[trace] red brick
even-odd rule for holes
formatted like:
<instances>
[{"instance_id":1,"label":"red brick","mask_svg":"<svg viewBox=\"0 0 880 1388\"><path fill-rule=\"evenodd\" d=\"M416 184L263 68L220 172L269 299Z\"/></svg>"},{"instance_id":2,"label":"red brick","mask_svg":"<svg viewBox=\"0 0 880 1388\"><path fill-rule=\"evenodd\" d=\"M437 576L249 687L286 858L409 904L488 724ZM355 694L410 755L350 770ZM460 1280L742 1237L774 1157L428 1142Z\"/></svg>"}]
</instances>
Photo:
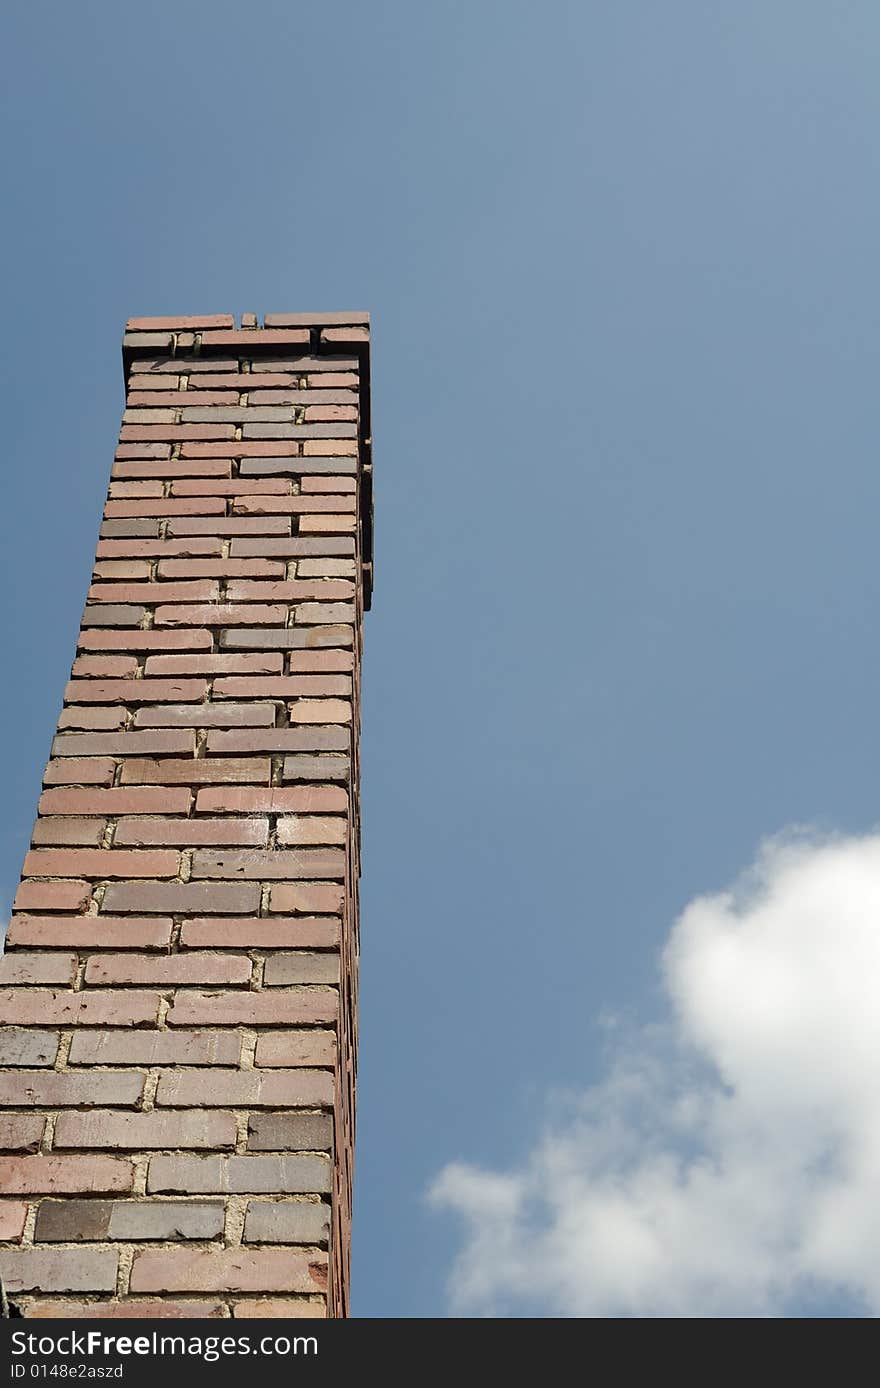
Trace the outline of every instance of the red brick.
<instances>
[{"instance_id":1,"label":"red brick","mask_svg":"<svg viewBox=\"0 0 880 1388\"><path fill-rule=\"evenodd\" d=\"M187 814L190 808L191 792L185 787L162 786L153 788L67 789L44 790L39 802L39 811L41 815L102 814L120 815L131 814Z\"/></svg>"},{"instance_id":2,"label":"red brick","mask_svg":"<svg viewBox=\"0 0 880 1388\"><path fill-rule=\"evenodd\" d=\"M368 325L359 325L357 326L331 327L322 328L320 336L322 343L331 344L368 344L370 336Z\"/></svg>"},{"instance_id":3,"label":"red brick","mask_svg":"<svg viewBox=\"0 0 880 1388\"><path fill-rule=\"evenodd\" d=\"M339 914L343 908L344 894L343 889L336 884L325 882L298 882L296 883L276 884L271 887L269 908L271 912L290 912L308 914Z\"/></svg>"},{"instance_id":4,"label":"red brick","mask_svg":"<svg viewBox=\"0 0 880 1388\"><path fill-rule=\"evenodd\" d=\"M109 878L142 878L177 877L180 855L177 851L163 850L144 852L120 850L56 849L38 849L29 851L25 859L24 874L30 876L57 877L79 874L102 880Z\"/></svg>"},{"instance_id":5,"label":"red brick","mask_svg":"<svg viewBox=\"0 0 880 1388\"><path fill-rule=\"evenodd\" d=\"M74 1033L69 1054L69 1065L109 1065L116 1064L151 1066L174 1065L239 1065L241 1049L241 1034L229 1031L136 1031L127 1033L116 1029L107 1031L86 1030Z\"/></svg>"},{"instance_id":6,"label":"red brick","mask_svg":"<svg viewBox=\"0 0 880 1388\"><path fill-rule=\"evenodd\" d=\"M78 642L80 648L89 650L170 651L211 651L213 644L213 634L207 630L149 631L108 632L81 631Z\"/></svg>"},{"instance_id":7,"label":"red brick","mask_svg":"<svg viewBox=\"0 0 880 1388\"><path fill-rule=\"evenodd\" d=\"M296 580L280 582L253 582L245 580L234 580L227 584L226 599L231 602L273 602L296 603L309 599L324 600L346 599L354 596L354 585L349 581L316 580L305 582Z\"/></svg>"},{"instance_id":8,"label":"red brick","mask_svg":"<svg viewBox=\"0 0 880 1388\"><path fill-rule=\"evenodd\" d=\"M334 1077L325 1071L299 1068L288 1071L278 1070L267 1074L252 1070L213 1070L208 1085L198 1071L187 1070L165 1073L160 1078L156 1098L157 1105L169 1107L190 1107L197 1104L213 1107L236 1108L264 1107L273 1108L301 1108L332 1107L334 1100Z\"/></svg>"},{"instance_id":9,"label":"red brick","mask_svg":"<svg viewBox=\"0 0 880 1388\"><path fill-rule=\"evenodd\" d=\"M286 1030L278 1032L266 1032L258 1035L256 1044L255 1063L258 1067L329 1066L335 1065L337 1048L336 1037L333 1031L314 1028L299 1030ZM84 1038L86 1034L79 1034L75 1039Z\"/></svg>"},{"instance_id":10,"label":"red brick","mask_svg":"<svg viewBox=\"0 0 880 1388\"><path fill-rule=\"evenodd\" d=\"M0 990L0 1013L5 1023L12 1025L62 1025L117 1026L155 1024L158 1015L159 995L154 993L96 991L75 993L24 988Z\"/></svg>"},{"instance_id":11,"label":"red brick","mask_svg":"<svg viewBox=\"0 0 880 1388\"><path fill-rule=\"evenodd\" d=\"M220 389L227 386L239 392L250 391L255 381L271 386L295 386L298 380L298 375L289 373L266 373L256 376L250 373L239 373L234 371L229 374L202 375L189 381L189 390L204 388L208 390ZM196 401L202 399L200 395L192 398Z\"/></svg>"},{"instance_id":12,"label":"red brick","mask_svg":"<svg viewBox=\"0 0 880 1388\"><path fill-rule=\"evenodd\" d=\"M163 949L170 945L172 926L171 918L134 918L118 919L111 916L85 916L73 919L31 916L14 916L7 935L8 944L18 946L32 946L64 948Z\"/></svg>"},{"instance_id":13,"label":"red brick","mask_svg":"<svg viewBox=\"0 0 880 1388\"><path fill-rule=\"evenodd\" d=\"M0 1255L0 1267L6 1292L11 1295L29 1291L44 1292L115 1292L117 1275L118 1253L107 1249L67 1248L47 1249L27 1248L3 1251Z\"/></svg>"},{"instance_id":14,"label":"red brick","mask_svg":"<svg viewBox=\"0 0 880 1388\"><path fill-rule=\"evenodd\" d=\"M146 1076L137 1072L103 1070L94 1074L60 1073L51 1070L37 1071L18 1070L0 1074L0 1104L9 1105L27 1103L34 1106L51 1108L72 1106L85 1107L100 1105L132 1107L141 1101ZM38 1121L42 1127L42 1116Z\"/></svg>"},{"instance_id":15,"label":"red brick","mask_svg":"<svg viewBox=\"0 0 880 1388\"><path fill-rule=\"evenodd\" d=\"M235 499L232 504L232 515L299 515L307 513L342 513L355 511L355 498L347 496L322 496L318 495L298 496L278 496L262 494L258 495L244 495Z\"/></svg>"},{"instance_id":16,"label":"red brick","mask_svg":"<svg viewBox=\"0 0 880 1388\"><path fill-rule=\"evenodd\" d=\"M270 329L210 330L202 334L202 347L235 346L245 349L255 347L259 350L268 345L282 346L308 346L310 339L309 328L287 328Z\"/></svg>"},{"instance_id":17,"label":"red brick","mask_svg":"<svg viewBox=\"0 0 880 1388\"><path fill-rule=\"evenodd\" d=\"M305 423L330 422L356 422L358 418L358 406L326 404L307 407L305 411Z\"/></svg>"},{"instance_id":18,"label":"red brick","mask_svg":"<svg viewBox=\"0 0 880 1388\"><path fill-rule=\"evenodd\" d=\"M21 883L16 893L12 909L19 911L67 911L82 912L86 910L90 902L92 889L91 884L83 881L36 882L31 881Z\"/></svg>"},{"instance_id":19,"label":"red brick","mask_svg":"<svg viewBox=\"0 0 880 1388\"><path fill-rule=\"evenodd\" d=\"M148 984L160 986L183 984L224 985L249 983L253 965L248 957L203 954L175 955L162 958L139 957L123 955L92 955L86 963L85 983L89 985L110 984Z\"/></svg>"},{"instance_id":20,"label":"red brick","mask_svg":"<svg viewBox=\"0 0 880 1388\"><path fill-rule=\"evenodd\" d=\"M309 676L264 678L236 677L215 679L212 693L215 699L224 697L284 699L313 696L349 695L351 691L351 681L349 675L335 676Z\"/></svg>"},{"instance_id":21,"label":"red brick","mask_svg":"<svg viewBox=\"0 0 880 1388\"><path fill-rule=\"evenodd\" d=\"M234 326L233 316L226 314L204 315L169 317L144 317L127 319L126 332L144 331L150 333L165 330L176 332L186 330L229 329Z\"/></svg>"},{"instance_id":22,"label":"red brick","mask_svg":"<svg viewBox=\"0 0 880 1388\"><path fill-rule=\"evenodd\" d=\"M106 757L81 759L65 758L50 761L45 768L43 780L45 785L92 785L110 788L114 779L116 764L112 758Z\"/></svg>"},{"instance_id":23,"label":"red brick","mask_svg":"<svg viewBox=\"0 0 880 1388\"><path fill-rule=\"evenodd\" d=\"M109 498L116 499L159 498L164 497L164 485L161 481L145 480L112 482L109 488Z\"/></svg>"},{"instance_id":24,"label":"red brick","mask_svg":"<svg viewBox=\"0 0 880 1388\"><path fill-rule=\"evenodd\" d=\"M130 655L108 656L79 656L73 663L72 672L73 678L122 679L132 679L136 676L138 668L137 658Z\"/></svg>"},{"instance_id":25,"label":"red brick","mask_svg":"<svg viewBox=\"0 0 880 1388\"><path fill-rule=\"evenodd\" d=\"M220 653L208 655L182 655L152 656L147 658L145 672L149 676L238 674L276 675L282 673L284 656L280 653L270 652L236 654Z\"/></svg>"},{"instance_id":26,"label":"red brick","mask_svg":"<svg viewBox=\"0 0 880 1388\"><path fill-rule=\"evenodd\" d=\"M169 559L161 561L158 567L159 576L163 579L187 578L192 577L270 579L284 579L285 567L283 560L275 561L256 559L177 560Z\"/></svg>"},{"instance_id":27,"label":"red brick","mask_svg":"<svg viewBox=\"0 0 880 1388\"><path fill-rule=\"evenodd\" d=\"M226 478L231 477L232 461L227 458L215 458L198 460L181 458L172 459L165 457L161 459L142 459L114 462L111 475L115 478L143 478L207 477Z\"/></svg>"},{"instance_id":28,"label":"red brick","mask_svg":"<svg viewBox=\"0 0 880 1388\"><path fill-rule=\"evenodd\" d=\"M224 516L226 511L226 504L223 498L203 497L201 498L150 500L109 500L105 503L104 514L105 518L206 516Z\"/></svg>"},{"instance_id":29,"label":"red brick","mask_svg":"<svg viewBox=\"0 0 880 1388\"><path fill-rule=\"evenodd\" d=\"M16 1201L5 1200L0 1202L0 1240L6 1241L17 1240L22 1236L28 1209L27 1203Z\"/></svg>"},{"instance_id":30,"label":"red brick","mask_svg":"<svg viewBox=\"0 0 880 1388\"><path fill-rule=\"evenodd\" d=\"M184 921L181 928L180 944L183 948L284 949L299 948L338 948L341 932L340 921L334 917L306 917L286 919L276 918L197 918Z\"/></svg>"},{"instance_id":31,"label":"red brick","mask_svg":"<svg viewBox=\"0 0 880 1388\"><path fill-rule=\"evenodd\" d=\"M75 845L97 848L102 845L106 826L106 820L89 818L40 818L33 828L32 845L39 846Z\"/></svg>"},{"instance_id":32,"label":"red brick","mask_svg":"<svg viewBox=\"0 0 880 1388\"><path fill-rule=\"evenodd\" d=\"M194 403L193 395L187 390L171 389L177 386L177 382L172 378L167 381L168 389L130 389L127 398L128 406L164 406L177 408ZM240 391L235 390L202 391L196 398L201 405L238 405Z\"/></svg>"},{"instance_id":33,"label":"red brick","mask_svg":"<svg viewBox=\"0 0 880 1388\"><path fill-rule=\"evenodd\" d=\"M57 1118L53 1143L55 1149L70 1148L152 1150L158 1148L203 1149L229 1149L235 1147L236 1125L233 1114L207 1113L199 1111L122 1113L109 1111L63 1113Z\"/></svg>"},{"instance_id":34,"label":"red brick","mask_svg":"<svg viewBox=\"0 0 880 1388\"><path fill-rule=\"evenodd\" d=\"M165 679L161 680L71 680L64 692L64 700L93 701L97 704L159 704L163 701L173 704L197 704L207 696L208 688L206 680Z\"/></svg>"},{"instance_id":35,"label":"red brick","mask_svg":"<svg viewBox=\"0 0 880 1388\"><path fill-rule=\"evenodd\" d=\"M343 817L331 817L311 815L279 819L276 828L277 844L291 846L345 844L347 840L348 820Z\"/></svg>"},{"instance_id":36,"label":"red brick","mask_svg":"<svg viewBox=\"0 0 880 1388\"><path fill-rule=\"evenodd\" d=\"M167 1017L168 1024L174 1026L208 1025L277 1026L336 1022L339 1006L338 990L324 987L291 988L281 992L231 992L222 994L191 991L177 993Z\"/></svg>"},{"instance_id":37,"label":"red brick","mask_svg":"<svg viewBox=\"0 0 880 1388\"><path fill-rule=\"evenodd\" d=\"M166 759L157 761L132 759L122 765L122 784L155 784L182 783L192 785L211 783L254 783L268 785L271 773L271 762L269 758L238 759L228 757L215 759L172 760Z\"/></svg>"},{"instance_id":38,"label":"red brick","mask_svg":"<svg viewBox=\"0 0 880 1388\"><path fill-rule=\"evenodd\" d=\"M108 601L152 603L214 601L219 598L219 583L209 580L195 580L190 582L172 583L131 583L127 584L107 583L93 585L88 592L89 601Z\"/></svg>"},{"instance_id":39,"label":"red brick","mask_svg":"<svg viewBox=\"0 0 880 1388\"><path fill-rule=\"evenodd\" d=\"M123 425L120 431L120 439L122 443L193 440L220 440L233 442L235 433L235 426L220 424L158 424L156 425Z\"/></svg>"},{"instance_id":40,"label":"red brick","mask_svg":"<svg viewBox=\"0 0 880 1388\"><path fill-rule=\"evenodd\" d=\"M328 649L326 650L307 650L291 651L288 657L289 669L291 673L312 673L345 672L353 670L354 660L352 651Z\"/></svg>"},{"instance_id":41,"label":"red brick","mask_svg":"<svg viewBox=\"0 0 880 1388\"><path fill-rule=\"evenodd\" d=\"M259 909L260 888L258 883L198 881L185 883L138 883L130 882L109 884L104 899L108 910L133 913L147 911L180 913L253 914Z\"/></svg>"},{"instance_id":42,"label":"red brick","mask_svg":"<svg viewBox=\"0 0 880 1388\"><path fill-rule=\"evenodd\" d=\"M0 984L10 985L33 984L51 984L72 985L77 969L77 957L73 954L50 954L14 952L0 955Z\"/></svg>"},{"instance_id":43,"label":"red brick","mask_svg":"<svg viewBox=\"0 0 880 1388\"><path fill-rule=\"evenodd\" d=\"M165 844L185 846L192 845L265 846L268 840L269 821L265 818L225 819L167 820L163 818L146 819L123 819L117 825L113 845L154 845Z\"/></svg>"},{"instance_id":44,"label":"red brick","mask_svg":"<svg viewBox=\"0 0 880 1388\"><path fill-rule=\"evenodd\" d=\"M240 369L236 359L216 359L193 356L170 359L167 356L137 359L132 364L132 373L141 375L147 372L150 376L170 374L175 375L185 374L191 377L210 372L236 372Z\"/></svg>"},{"instance_id":45,"label":"red brick","mask_svg":"<svg viewBox=\"0 0 880 1388\"><path fill-rule=\"evenodd\" d=\"M193 855L191 873L193 879L224 879L265 881L280 878L288 881L295 879L344 878L346 867L346 855L338 849L330 848L283 851L277 850L260 852L250 849L237 850L220 848L210 849L196 849Z\"/></svg>"},{"instance_id":46,"label":"red brick","mask_svg":"<svg viewBox=\"0 0 880 1388\"><path fill-rule=\"evenodd\" d=\"M348 793L339 786L319 785L276 787L237 787L225 785L207 787L197 792L196 812L257 813L279 814L294 813L330 813L348 810Z\"/></svg>"},{"instance_id":47,"label":"red brick","mask_svg":"<svg viewBox=\"0 0 880 1388\"><path fill-rule=\"evenodd\" d=\"M68 1193L75 1194L82 1193L105 1194L130 1191L133 1183L133 1168L128 1160L101 1155L0 1157L0 1191L6 1194Z\"/></svg>"},{"instance_id":48,"label":"red brick","mask_svg":"<svg viewBox=\"0 0 880 1388\"><path fill-rule=\"evenodd\" d=\"M95 705L69 705L63 709L58 722L58 730L62 732L68 730L88 730L119 731L126 725L128 713L123 706L107 707Z\"/></svg>"},{"instance_id":49,"label":"red brick","mask_svg":"<svg viewBox=\"0 0 880 1388\"><path fill-rule=\"evenodd\" d=\"M354 477L332 476L311 476L303 477L300 484L300 489L303 494L343 494L357 492L357 483Z\"/></svg>"},{"instance_id":50,"label":"red brick","mask_svg":"<svg viewBox=\"0 0 880 1388\"><path fill-rule=\"evenodd\" d=\"M97 560L94 566L94 576L101 579L117 581L149 580L151 567L148 559L130 558L117 559ZM118 542L106 541L105 545Z\"/></svg>"},{"instance_id":51,"label":"red brick","mask_svg":"<svg viewBox=\"0 0 880 1388\"><path fill-rule=\"evenodd\" d=\"M39 1149L45 1125L45 1117L41 1115L0 1113L0 1150L21 1153L36 1153ZM5 1103L26 1101L27 1091L18 1087L19 1076L25 1084L24 1076L29 1072L16 1071L8 1076L0 1075L0 1092L5 1088L12 1093L12 1100L7 1096Z\"/></svg>"},{"instance_id":52,"label":"red brick","mask_svg":"<svg viewBox=\"0 0 880 1388\"><path fill-rule=\"evenodd\" d=\"M154 756L168 754L195 754L196 743L194 731L184 730L159 730L139 731L127 730L117 733L65 733L54 738L52 749L53 757L82 755L86 756L104 753L116 757L128 755Z\"/></svg>"},{"instance_id":53,"label":"red brick","mask_svg":"<svg viewBox=\"0 0 880 1388\"><path fill-rule=\"evenodd\" d=\"M326 1288L326 1254L298 1253L289 1248L252 1250L230 1249L204 1251L187 1248L163 1248L136 1252L131 1274L131 1290L137 1292L188 1292L192 1291L223 1292L227 1291L250 1292L268 1291L315 1292Z\"/></svg>"},{"instance_id":54,"label":"red brick","mask_svg":"<svg viewBox=\"0 0 880 1388\"><path fill-rule=\"evenodd\" d=\"M238 625L245 626L264 625L285 626L289 610L283 605L247 605L239 606L219 602L211 605L173 605L156 607L154 620L157 626L188 626L197 625L225 627Z\"/></svg>"}]
</instances>

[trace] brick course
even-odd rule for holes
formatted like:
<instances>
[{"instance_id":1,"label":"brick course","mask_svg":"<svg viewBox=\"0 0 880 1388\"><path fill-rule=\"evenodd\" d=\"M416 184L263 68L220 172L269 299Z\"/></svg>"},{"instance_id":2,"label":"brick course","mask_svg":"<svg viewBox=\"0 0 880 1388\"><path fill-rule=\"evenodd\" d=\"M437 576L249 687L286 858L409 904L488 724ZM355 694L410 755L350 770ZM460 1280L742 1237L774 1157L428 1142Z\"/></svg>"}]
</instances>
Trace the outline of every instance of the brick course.
<instances>
[{"instance_id":1,"label":"brick course","mask_svg":"<svg viewBox=\"0 0 880 1388\"><path fill-rule=\"evenodd\" d=\"M362 617L371 597L371 471L368 330L366 314L279 315L237 326L232 315L129 319L123 345L128 394L76 650L0 968L0 1276L25 1317L347 1316L356 1042L359 709Z\"/></svg>"}]
</instances>

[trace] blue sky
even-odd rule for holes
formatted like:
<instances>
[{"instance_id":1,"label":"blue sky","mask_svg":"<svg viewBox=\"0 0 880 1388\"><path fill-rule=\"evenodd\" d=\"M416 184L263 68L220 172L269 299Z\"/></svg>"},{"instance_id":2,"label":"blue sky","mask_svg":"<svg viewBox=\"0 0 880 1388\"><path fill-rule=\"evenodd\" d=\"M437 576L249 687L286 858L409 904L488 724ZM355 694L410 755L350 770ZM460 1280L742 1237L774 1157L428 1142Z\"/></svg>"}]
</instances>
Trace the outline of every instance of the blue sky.
<instances>
[{"instance_id":1,"label":"blue sky","mask_svg":"<svg viewBox=\"0 0 880 1388\"><path fill-rule=\"evenodd\" d=\"M5 405L2 746L5 781L1 882L11 902L79 622L122 399L120 327L128 314L366 308L372 311L377 569L365 664L362 1036L354 1271L354 1313L365 1318L452 1314L447 1285L463 1241L461 1219L425 1194L449 1162L499 1173L528 1163L553 1095L606 1082L609 1012L640 1026L667 1015L657 963L674 921L697 894L724 889L753 859L760 841L797 823L853 836L877 821L877 293L880 14L867 0L835 7L803 0L641 3L303 3L33 4L6 6L3 24ZM536 1287L467 1303L465 1313L559 1313ZM819 1313L841 1304L831 1276Z\"/></svg>"}]
</instances>

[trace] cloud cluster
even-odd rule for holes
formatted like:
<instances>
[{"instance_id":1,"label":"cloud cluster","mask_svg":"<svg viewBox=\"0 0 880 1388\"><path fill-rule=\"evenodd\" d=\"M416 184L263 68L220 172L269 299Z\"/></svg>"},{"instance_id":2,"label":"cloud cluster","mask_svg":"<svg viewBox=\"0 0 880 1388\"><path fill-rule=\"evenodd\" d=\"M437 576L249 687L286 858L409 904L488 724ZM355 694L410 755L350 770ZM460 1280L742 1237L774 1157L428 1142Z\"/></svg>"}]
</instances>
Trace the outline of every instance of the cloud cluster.
<instances>
[{"instance_id":1,"label":"cloud cluster","mask_svg":"<svg viewBox=\"0 0 880 1388\"><path fill-rule=\"evenodd\" d=\"M495 1172L456 1162L445 1167L432 1186L430 1201L462 1219L465 1237L449 1282L451 1311L458 1315L624 1317L880 1315L880 835L830 840L791 836L764 844L753 867L731 891L694 900L674 925L662 963L671 1016L665 1028L645 1030L619 1046L604 1082L569 1102L563 1117L548 1125L518 1168Z\"/></svg>"}]
</instances>

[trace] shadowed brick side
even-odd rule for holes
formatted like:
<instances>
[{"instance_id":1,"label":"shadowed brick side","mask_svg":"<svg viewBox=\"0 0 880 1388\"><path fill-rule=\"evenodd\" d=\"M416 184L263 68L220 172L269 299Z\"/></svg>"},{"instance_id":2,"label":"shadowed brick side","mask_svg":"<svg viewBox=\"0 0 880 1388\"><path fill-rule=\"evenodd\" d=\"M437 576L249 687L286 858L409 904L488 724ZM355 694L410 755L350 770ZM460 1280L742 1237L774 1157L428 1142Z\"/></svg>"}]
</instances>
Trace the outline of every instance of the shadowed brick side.
<instances>
[{"instance_id":1,"label":"shadowed brick side","mask_svg":"<svg viewBox=\"0 0 880 1388\"><path fill-rule=\"evenodd\" d=\"M128 390L80 630L0 966L0 1277L25 1318L158 1317L279 1318L347 1316L356 1063L360 680L363 614L370 601L372 524L368 316L361 313L269 316L195 315L130 318L122 348Z\"/></svg>"}]
</instances>

